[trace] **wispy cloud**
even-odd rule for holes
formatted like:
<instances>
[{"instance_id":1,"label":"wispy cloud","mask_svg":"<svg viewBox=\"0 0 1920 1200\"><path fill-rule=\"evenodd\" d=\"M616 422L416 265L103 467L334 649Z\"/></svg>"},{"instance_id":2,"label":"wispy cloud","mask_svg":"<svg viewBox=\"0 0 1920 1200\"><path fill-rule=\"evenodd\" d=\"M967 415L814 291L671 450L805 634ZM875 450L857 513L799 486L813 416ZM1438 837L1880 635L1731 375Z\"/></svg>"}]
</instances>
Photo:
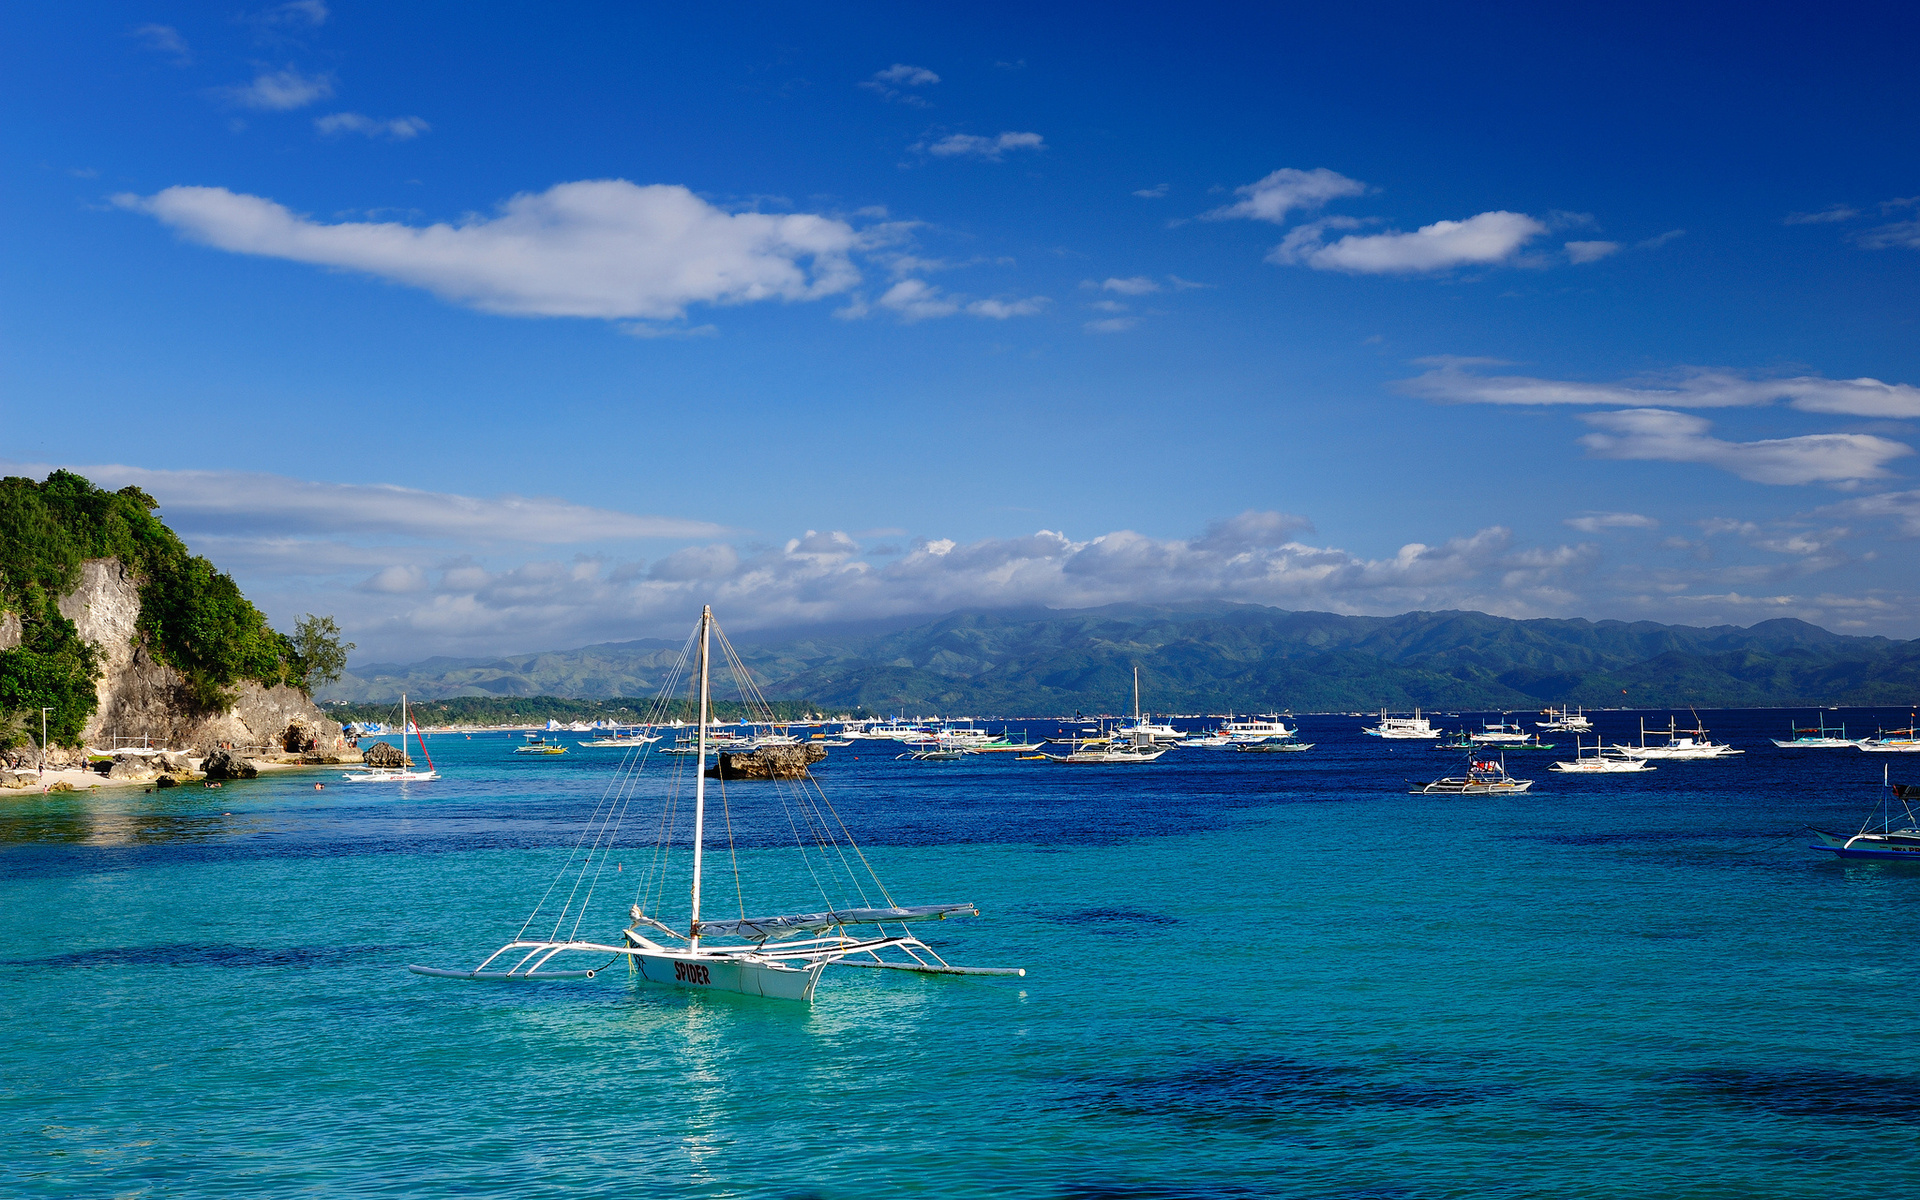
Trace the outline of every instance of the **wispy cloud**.
<instances>
[{"instance_id":1,"label":"wispy cloud","mask_svg":"<svg viewBox=\"0 0 1920 1200\"><path fill-rule=\"evenodd\" d=\"M1047 148L1041 135L1031 132L1004 132L994 137L963 134L951 134L923 146L925 152L936 157L971 157L995 162L1002 161L1004 154L1014 150L1043 151Z\"/></svg>"},{"instance_id":2,"label":"wispy cloud","mask_svg":"<svg viewBox=\"0 0 1920 1200\"><path fill-rule=\"evenodd\" d=\"M917 107L927 107L928 103L922 96L901 89L929 86L940 82L940 76L929 69L902 63L896 63L856 85L864 89L872 91L889 101Z\"/></svg>"},{"instance_id":3,"label":"wispy cloud","mask_svg":"<svg viewBox=\"0 0 1920 1200\"><path fill-rule=\"evenodd\" d=\"M1135 190L1131 193L1136 197L1148 199L1164 198L1169 192L1169 185L1164 182L1153 187Z\"/></svg>"},{"instance_id":4,"label":"wispy cloud","mask_svg":"<svg viewBox=\"0 0 1920 1200\"><path fill-rule=\"evenodd\" d=\"M1862 233L1857 240L1862 247L1870 249L1903 248L1908 249L1920 249L1920 220L1886 224Z\"/></svg>"},{"instance_id":5,"label":"wispy cloud","mask_svg":"<svg viewBox=\"0 0 1920 1200\"><path fill-rule=\"evenodd\" d=\"M839 219L807 214L728 213L677 185L636 185L623 179L571 182L510 198L497 216L419 227L397 223L315 222L261 197L206 187L171 187L151 196L120 195L115 203L158 219L187 238L226 251L354 270L433 292L443 299L500 315L678 319L690 303L733 304L766 300L807 301L851 289L861 277L848 256L862 241L857 230Z\"/></svg>"},{"instance_id":6,"label":"wispy cloud","mask_svg":"<svg viewBox=\"0 0 1920 1200\"><path fill-rule=\"evenodd\" d=\"M1569 241L1563 245L1570 261L1577 265L1598 261L1617 253L1621 248L1620 242L1593 240L1589 241Z\"/></svg>"},{"instance_id":7,"label":"wispy cloud","mask_svg":"<svg viewBox=\"0 0 1920 1200\"><path fill-rule=\"evenodd\" d=\"M1284 223L1291 212L1316 210L1333 199L1362 195L1367 191L1367 185L1326 168L1318 168L1308 171L1282 167L1254 183L1234 189L1239 201L1204 213L1203 218L1214 220L1242 218Z\"/></svg>"},{"instance_id":8,"label":"wispy cloud","mask_svg":"<svg viewBox=\"0 0 1920 1200\"><path fill-rule=\"evenodd\" d=\"M285 111L299 108L333 96L334 84L331 74L307 75L290 66L280 71L261 71L250 83L219 89L219 93L232 103L241 107L264 111Z\"/></svg>"},{"instance_id":9,"label":"wispy cloud","mask_svg":"<svg viewBox=\"0 0 1920 1200\"><path fill-rule=\"evenodd\" d=\"M1083 327L1087 332L1097 334L1113 334L1131 330L1139 324L1138 318L1128 316L1097 319L1086 322Z\"/></svg>"},{"instance_id":10,"label":"wispy cloud","mask_svg":"<svg viewBox=\"0 0 1920 1200\"><path fill-rule=\"evenodd\" d=\"M355 112L341 112L320 117L315 120L316 130L323 135L336 135L344 133L357 133L368 137L399 141L410 140L431 130L430 124L422 118L411 116L385 119L373 118Z\"/></svg>"},{"instance_id":11,"label":"wispy cloud","mask_svg":"<svg viewBox=\"0 0 1920 1200\"><path fill-rule=\"evenodd\" d=\"M1111 277L1097 284L1090 280L1083 282L1082 287L1097 287L1103 290L1129 296L1138 296L1160 291L1160 285L1153 279L1143 276L1122 278Z\"/></svg>"},{"instance_id":12,"label":"wispy cloud","mask_svg":"<svg viewBox=\"0 0 1920 1200\"><path fill-rule=\"evenodd\" d=\"M1782 219L1782 224L1795 225L1834 223L1849 221L1859 216L1859 211L1850 206L1839 203L1822 210L1810 213L1792 212Z\"/></svg>"},{"instance_id":13,"label":"wispy cloud","mask_svg":"<svg viewBox=\"0 0 1920 1200\"><path fill-rule=\"evenodd\" d=\"M188 42L174 27L160 24L144 24L129 31L129 36L138 39L146 49L169 57L175 66L189 66L193 60Z\"/></svg>"},{"instance_id":14,"label":"wispy cloud","mask_svg":"<svg viewBox=\"0 0 1920 1200\"><path fill-rule=\"evenodd\" d=\"M1660 523L1653 518L1639 514L1623 512L1591 512L1565 519L1562 523L1580 532L1594 534L1610 529L1648 529L1657 527Z\"/></svg>"},{"instance_id":15,"label":"wispy cloud","mask_svg":"<svg viewBox=\"0 0 1920 1200\"><path fill-rule=\"evenodd\" d=\"M1329 228L1352 228L1356 222L1334 219L1307 224L1294 229L1268 257L1268 262L1360 274L1409 274L1442 271L1462 266L1493 266L1512 261L1530 240L1547 232L1546 225L1524 214L1501 210L1482 213L1461 221L1445 220L1421 227L1413 233L1348 234L1328 243L1324 236Z\"/></svg>"},{"instance_id":16,"label":"wispy cloud","mask_svg":"<svg viewBox=\"0 0 1920 1200\"><path fill-rule=\"evenodd\" d=\"M1920 418L1920 387L1865 378L1837 381L1816 376L1764 377L1697 368L1683 370L1677 379L1618 383L1594 383L1480 374L1468 368L1495 365L1487 360L1430 359L1431 370L1395 385L1408 394L1446 402L1515 405L1597 405L1631 407L1692 408L1758 406L1785 399L1793 408L1808 412L1882 418Z\"/></svg>"},{"instance_id":17,"label":"wispy cloud","mask_svg":"<svg viewBox=\"0 0 1920 1200\"><path fill-rule=\"evenodd\" d=\"M1822 434L1747 442L1727 441L1710 436L1711 423L1703 418L1663 409L1643 408L1583 415L1581 419L1599 430L1579 439L1595 455L1602 458L1699 463L1715 467L1750 481L1769 484L1847 483L1886 477L1885 464L1914 452L1908 445L1886 438L1861 434Z\"/></svg>"},{"instance_id":18,"label":"wispy cloud","mask_svg":"<svg viewBox=\"0 0 1920 1200\"><path fill-rule=\"evenodd\" d=\"M907 323L965 313L981 318L1001 320L1038 314L1051 302L1046 297L971 299L965 295L948 292L921 279L909 278L897 282L874 302L874 306L892 311ZM850 318L865 316L868 310L864 304L857 302L835 315Z\"/></svg>"},{"instance_id":19,"label":"wispy cloud","mask_svg":"<svg viewBox=\"0 0 1920 1200\"><path fill-rule=\"evenodd\" d=\"M66 466L103 487L139 486L160 502L163 515L178 528L206 533L272 535L319 533L335 538L366 535L559 545L618 540L709 537L726 531L712 522L626 513L549 498L507 495L484 498L385 485L327 483L256 472L193 470L161 470L112 464ZM40 477L53 468L47 465L13 463L7 469Z\"/></svg>"}]
</instances>

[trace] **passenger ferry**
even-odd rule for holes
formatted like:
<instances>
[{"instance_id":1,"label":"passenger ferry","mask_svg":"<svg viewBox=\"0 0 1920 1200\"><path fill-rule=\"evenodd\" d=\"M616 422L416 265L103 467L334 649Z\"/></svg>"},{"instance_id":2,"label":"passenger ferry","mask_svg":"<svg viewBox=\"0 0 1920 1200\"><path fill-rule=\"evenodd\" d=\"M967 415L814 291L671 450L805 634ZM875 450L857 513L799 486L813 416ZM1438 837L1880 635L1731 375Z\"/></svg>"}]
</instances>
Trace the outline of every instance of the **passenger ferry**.
<instances>
[{"instance_id":1,"label":"passenger ferry","mask_svg":"<svg viewBox=\"0 0 1920 1200\"><path fill-rule=\"evenodd\" d=\"M1442 731L1433 728L1430 721L1421 715L1421 710L1416 708L1412 717L1391 717L1383 708L1379 715L1379 722L1376 726L1363 728L1362 732L1368 735L1388 739L1427 739L1441 737Z\"/></svg>"}]
</instances>

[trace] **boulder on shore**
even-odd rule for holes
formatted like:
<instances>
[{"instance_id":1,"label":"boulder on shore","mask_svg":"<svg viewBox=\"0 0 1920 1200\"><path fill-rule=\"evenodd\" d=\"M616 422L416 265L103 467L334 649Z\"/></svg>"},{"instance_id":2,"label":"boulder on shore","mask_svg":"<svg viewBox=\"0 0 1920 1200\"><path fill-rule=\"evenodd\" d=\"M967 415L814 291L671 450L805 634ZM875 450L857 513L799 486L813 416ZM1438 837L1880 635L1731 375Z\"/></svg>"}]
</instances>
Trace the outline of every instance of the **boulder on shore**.
<instances>
[{"instance_id":1,"label":"boulder on shore","mask_svg":"<svg viewBox=\"0 0 1920 1200\"><path fill-rule=\"evenodd\" d=\"M752 751L723 751L719 753L717 764L706 773L709 778L728 779L802 779L808 777L808 766L827 757L827 750L823 747L808 745L762 747Z\"/></svg>"},{"instance_id":2,"label":"boulder on shore","mask_svg":"<svg viewBox=\"0 0 1920 1200\"><path fill-rule=\"evenodd\" d=\"M249 779L257 777L259 769L250 760L224 749L216 749L208 755L202 765L202 771L208 780Z\"/></svg>"}]
</instances>

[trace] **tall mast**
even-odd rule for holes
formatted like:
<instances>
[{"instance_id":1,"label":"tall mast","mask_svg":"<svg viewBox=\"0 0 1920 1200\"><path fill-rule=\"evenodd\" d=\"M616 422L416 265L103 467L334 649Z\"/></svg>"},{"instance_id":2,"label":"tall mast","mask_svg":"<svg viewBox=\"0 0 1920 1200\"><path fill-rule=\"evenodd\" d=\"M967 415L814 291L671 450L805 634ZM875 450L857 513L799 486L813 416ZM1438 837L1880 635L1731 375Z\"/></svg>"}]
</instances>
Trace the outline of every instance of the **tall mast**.
<instances>
[{"instance_id":1,"label":"tall mast","mask_svg":"<svg viewBox=\"0 0 1920 1200\"><path fill-rule=\"evenodd\" d=\"M407 696L403 692L402 701L403 718L402 725L402 743L401 747L402 757L401 770L405 771L407 766L406 761L406 735L409 722L407 704Z\"/></svg>"},{"instance_id":2,"label":"tall mast","mask_svg":"<svg viewBox=\"0 0 1920 1200\"><path fill-rule=\"evenodd\" d=\"M712 619L710 606L703 606L699 635L699 702L693 847L689 949L698 950L699 940L703 839L704 834L705 760L708 737L710 696L709 635Z\"/></svg>"},{"instance_id":3,"label":"tall mast","mask_svg":"<svg viewBox=\"0 0 1920 1200\"><path fill-rule=\"evenodd\" d=\"M1136 729L1140 726L1141 720L1139 698L1139 671L1136 663L1133 671L1134 679L1134 718Z\"/></svg>"}]
</instances>

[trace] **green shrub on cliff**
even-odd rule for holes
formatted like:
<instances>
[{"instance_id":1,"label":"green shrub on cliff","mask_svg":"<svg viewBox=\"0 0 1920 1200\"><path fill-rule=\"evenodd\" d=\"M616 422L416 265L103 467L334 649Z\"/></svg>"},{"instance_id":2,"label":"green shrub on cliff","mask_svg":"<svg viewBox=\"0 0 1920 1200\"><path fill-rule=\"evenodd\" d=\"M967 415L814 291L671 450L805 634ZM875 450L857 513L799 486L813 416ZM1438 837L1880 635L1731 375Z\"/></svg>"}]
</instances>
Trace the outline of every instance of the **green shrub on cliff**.
<instances>
[{"instance_id":1,"label":"green shrub on cliff","mask_svg":"<svg viewBox=\"0 0 1920 1200\"><path fill-rule=\"evenodd\" d=\"M116 556L129 566L140 584L141 609L136 634L156 659L179 671L192 702L206 709L230 704L233 686L242 680L303 684L309 667L289 639L271 628L230 577L190 551L153 511L158 503L136 486L109 493L72 472L56 471L43 482L18 477L0 478L0 607L20 619L23 639L17 648L0 652L0 716L8 730L29 725L37 735L40 707L54 707L48 735L56 742L73 745L97 704L94 688L100 670L93 648L80 641L73 623L58 613L56 598L77 586L82 562Z\"/></svg>"}]
</instances>

